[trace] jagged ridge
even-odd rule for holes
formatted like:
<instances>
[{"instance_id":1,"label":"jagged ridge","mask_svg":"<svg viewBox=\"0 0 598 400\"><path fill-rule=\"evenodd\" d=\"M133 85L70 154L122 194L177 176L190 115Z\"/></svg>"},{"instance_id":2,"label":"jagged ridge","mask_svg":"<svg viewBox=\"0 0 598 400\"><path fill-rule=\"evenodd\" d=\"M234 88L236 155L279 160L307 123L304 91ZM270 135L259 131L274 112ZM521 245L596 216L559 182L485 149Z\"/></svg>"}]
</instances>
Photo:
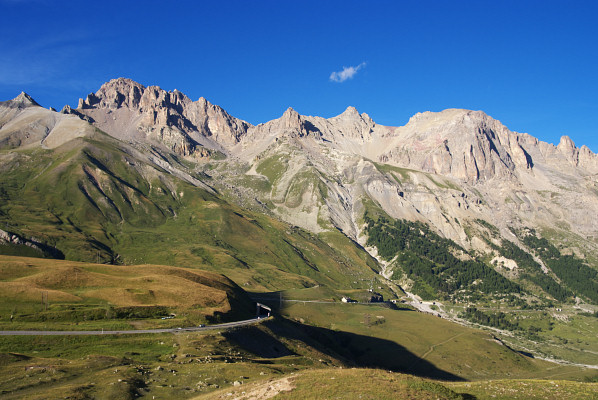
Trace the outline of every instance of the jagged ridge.
<instances>
[{"instance_id":1,"label":"jagged ridge","mask_svg":"<svg viewBox=\"0 0 598 400\"><path fill-rule=\"evenodd\" d=\"M202 97L194 103L178 90L168 92L156 86L144 86L129 79L119 78L106 83L95 93L89 94L85 100L80 99L77 109L72 111L68 109L62 110L85 116L99 128L113 136L125 140L151 140L165 145L178 154L186 156L206 156L203 146L219 149L219 145L226 147L238 142L251 125L246 122L231 116L219 106L212 104Z\"/></svg>"}]
</instances>

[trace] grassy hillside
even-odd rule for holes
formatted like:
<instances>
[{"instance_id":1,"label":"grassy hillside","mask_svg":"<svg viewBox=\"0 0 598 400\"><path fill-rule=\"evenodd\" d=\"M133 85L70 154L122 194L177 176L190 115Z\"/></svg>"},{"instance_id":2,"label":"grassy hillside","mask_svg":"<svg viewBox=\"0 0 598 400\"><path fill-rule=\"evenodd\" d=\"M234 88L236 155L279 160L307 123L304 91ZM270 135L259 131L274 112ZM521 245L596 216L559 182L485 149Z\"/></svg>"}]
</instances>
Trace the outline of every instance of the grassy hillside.
<instances>
[{"instance_id":1,"label":"grassy hillside","mask_svg":"<svg viewBox=\"0 0 598 400\"><path fill-rule=\"evenodd\" d=\"M264 380L237 388L221 390L208 395L196 397L195 399L220 399L224 397L241 398L265 398L276 395L276 399L392 399L434 400L463 399L469 398L455 392L439 383L428 381L411 376L372 369L337 369L335 370L319 370L307 371L284 377Z\"/></svg>"},{"instance_id":2,"label":"grassy hillside","mask_svg":"<svg viewBox=\"0 0 598 400\"><path fill-rule=\"evenodd\" d=\"M459 393L467 393L479 400L499 399L500 400L540 400L544 399L555 400L568 399L573 400L594 399L598 397L598 383L584 383L567 381L555 379L553 380L506 380L484 381L468 383L446 383L447 387Z\"/></svg>"},{"instance_id":3,"label":"grassy hillside","mask_svg":"<svg viewBox=\"0 0 598 400\"><path fill-rule=\"evenodd\" d=\"M79 262L0 256L0 327L6 330L29 329L104 329L158 326L187 326L218 319L233 320L252 317L256 310L244 291L224 276L209 272L165 266L150 265L120 266L83 263ZM176 318L165 320L160 318L176 313Z\"/></svg>"},{"instance_id":4,"label":"grassy hillside","mask_svg":"<svg viewBox=\"0 0 598 400\"><path fill-rule=\"evenodd\" d=\"M175 181L159 179L168 176L157 169L139 162L117 146L116 141L101 136L102 140L86 139L76 139L52 151L40 149L2 152L0 187L1 206L0 215L4 226L26 238L33 237L62 251L68 259L90 260L99 256L102 261L113 261L117 256L111 248L111 239L107 234L107 227L124 223L143 226L155 226L164 222L178 202L171 189Z\"/></svg>"},{"instance_id":5,"label":"grassy hillside","mask_svg":"<svg viewBox=\"0 0 598 400\"><path fill-rule=\"evenodd\" d=\"M175 334L80 336L0 336L0 396L9 399L95 398L102 399L147 397L166 398L192 398L202 394L227 395L239 386L247 393L284 383L291 391L282 390L279 395L293 398L318 398L370 393L384 399L399 394L416 398L468 398L466 394L499 387L490 382L450 386L446 381L522 378L596 379L595 371L571 366L560 366L522 356L499 343L488 333L460 326L427 314L360 304L293 302L282 310L284 315L257 325L229 331L183 332ZM66 261L3 256L0 260L0 324L3 329L101 329L160 326L177 326L204 321L206 317L222 312L222 318L238 318L253 313L253 306L241 289L223 276L194 269L150 265L116 266ZM593 384L568 384L580 393L596 393ZM329 288L315 287L308 290L310 295L327 295ZM164 313L177 315L174 319L160 320ZM545 382L528 381L542 390ZM530 387L517 384L524 393L529 393Z\"/></svg>"},{"instance_id":6,"label":"grassy hillside","mask_svg":"<svg viewBox=\"0 0 598 400\"><path fill-rule=\"evenodd\" d=\"M549 380L497 381L480 380L465 382L427 379L398 372L390 372L387 367L397 355L391 346L388 353L380 352L368 369L364 369L363 359L352 360L345 358L354 348L345 351L333 341L344 341L350 332L303 326L290 321L276 319L259 325L225 332L183 332L175 334L43 337L3 337L0 341L0 396L4 399L94 398L100 399L167 398L217 398L254 393L272 390L290 398L366 398L371 395L380 398L399 398L403 395L413 399L472 398L469 394L487 398L505 393L503 388L508 384L510 395L516 394L543 393L555 383L552 377L587 376L588 372L578 368L547 366L543 372ZM565 398L592 398L597 392L596 384L568 381L555 393L566 394ZM367 352L388 341L351 333L355 341L364 341L372 347L361 350ZM512 364L502 361L493 365L496 375L507 375ZM399 334L412 337L426 331L423 327L409 335L409 327ZM475 354L482 354L489 346L484 346ZM431 338L424 334L424 340Z\"/></svg>"},{"instance_id":7,"label":"grassy hillside","mask_svg":"<svg viewBox=\"0 0 598 400\"><path fill-rule=\"evenodd\" d=\"M246 289L262 291L325 285L332 287L365 287L365 282L352 280L350 276L358 274L368 278L374 277L377 266L374 260L363 251L359 251L348 239L339 234L330 234L335 240L325 241L320 237L266 216L239 209L216 198L206 200L196 200L188 203L187 207L180 209L177 218L168 219L164 224L154 228L139 228L131 226L123 226L117 238L118 242L114 247L125 260L135 262L146 262L209 269L225 274Z\"/></svg>"},{"instance_id":8,"label":"grassy hillside","mask_svg":"<svg viewBox=\"0 0 598 400\"><path fill-rule=\"evenodd\" d=\"M300 323L316 327L314 335L329 337L328 347L356 362L358 366L379 367L390 370L447 380L464 379L471 380L509 378L545 378L558 375L562 378L581 379L598 376L595 370L558 365L537 359L526 357L504 345L488 332L462 326L431 315L408 310L394 310L372 305L333 303L316 303L288 302L283 311L284 315Z\"/></svg>"},{"instance_id":9,"label":"grassy hillside","mask_svg":"<svg viewBox=\"0 0 598 400\"><path fill-rule=\"evenodd\" d=\"M58 249L66 259L121 264L149 263L207 269L224 273L244 288L262 291L314 286L322 284L334 287L363 287L375 274L377 263L348 239L339 234L330 233L331 240L322 238L259 213L244 210L201 187L189 184L167 171L136 157L136 151L99 133L96 138L76 139L54 150L35 149L31 150L0 151L0 226L27 239L31 238ZM209 176L194 172L192 163L179 161L174 155L155 153L183 170L210 184ZM17 255L20 250L29 252L28 248L12 249L10 254ZM351 279L357 275L363 275L364 280Z\"/></svg>"},{"instance_id":10,"label":"grassy hillside","mask_svg":"<svg viewBox=\"0 0 598 400\"><path fill-rule=\"evenodd\" d=\"M558 380L549 381L533 380L507 380L460 383L434 382L407 375L372 369L337 369L333 370L316 370L303 372L288 376L263 380L236 388L229 388L194 398L200 400L218 399L229 397L242 399L259 398L276 395L275 399L330 399L334 398L347 399L411 399L415 400L434 399L505 399L558 399L582 400L594 398L598 393L598 384L591 384Z\"/></svg>"}]
</instances>

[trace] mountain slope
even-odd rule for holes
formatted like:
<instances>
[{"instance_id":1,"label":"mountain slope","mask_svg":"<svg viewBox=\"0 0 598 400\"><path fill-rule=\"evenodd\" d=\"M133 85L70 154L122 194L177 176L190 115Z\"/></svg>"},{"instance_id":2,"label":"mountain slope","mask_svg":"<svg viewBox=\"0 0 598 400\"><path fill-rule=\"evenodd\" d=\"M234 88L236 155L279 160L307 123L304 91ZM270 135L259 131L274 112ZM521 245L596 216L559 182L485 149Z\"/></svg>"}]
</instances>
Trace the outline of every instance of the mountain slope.
<instances>
[{"instance_id":1,"label":"mountain slope","mask_svg":"<svg viewBox=\"0 0 598 400\"><path fill-rule=\"evenodd\" d=\"M322 279L331 285L342 276L343 267L337 252L349 249L356 276L381 271L386 278L402 279L409 286L418 282L392 257L375 262L364 250L377 257L383 250L371 239L371 223L380 217L396 221L414 221L455 245L462 257L476 260L527 289L561 297L552 287L563 282L536 250L525 244L524 236L515 234L529 228L559 245L563 254L573 253L589 264L598 259L598 226L586 215L598 213L598 157L585 147L579 149L565 136L557 147L512 131L482 112L455 109L417 114L403 127L384 127L351 107L334 118L303 116L290 108L278 119L254 126L237 119L203 99L193 102L179 91L168 92L121 78L108 82L73 109L65 108L62 115L42 109L24 95L2 105L4 141L2 160L4 195L8 203L2 210L6 221L22 221L23 228L12 231L26 238L41 230L47 243L55 245L69 257L91 257L99 251L108 260L150 259L154 262L193 264L197 259L216 268L233 268L237 281L270 289L278 286L258 281L273 271L289 271L298 283L309 286ZM57 135L53 151L45 151L46 132L52 132L54 120L75 120L86 129ZM509 259L504 249L509 243L536 259L538 267L525 267L525 261ZM322 256L334 260L330 275L318 266ZM30 214L45 221L45 229L31 228ZM515 266L507 270L495 262L499 255ZM26 113L36 115L29 124L19 123ZM291 230L271 217L301 228ZM53 225L68 226L66 236ZM264 267L258 279L249 272ZM278 283L284 281L283 274L276 272ZM190 245L188 237L197 238L196 245ZM270 248L263 256L256 248ZM82 251L81 242L93 244Z\"/></svg>"},{"instance_id":2,"label":"mountain slope","mask_svg":"<svg viewBox=\"0 0 598 400\"><path fill-rule=\"evenodd\" d=\"M582 237L596 237L597 228L582 216L588 211L595 213L598 202L596 182L598 157L585 147L578 149L565 137L557 147L535 140L528 135L511 132L499 122L482 113L463 110L447 110L440 113L426 113L415 115L405 127L393 128L376 125L368 116L349 109L339 116L328 119L301 116L288 109L282 118L253 128L232 151L250 164L249 174L259 171L260 165L280 153L292 168L282 168L269 197L276 203L292 182L292 176L313 164L330 190L337 186L335 192L356 193L344 211L334 206L328 207L330 214L344 215L343 221L359 219L360 215L351 215L349 210L358 209L362 194L380 204L391 216L418 219L432 224L442 233L469 247L463 230L457 224L445 221L441 214L454 214L470 220L483 219L506 230L505 220L517 224L558 228L563 226ZM394 172L381 177L370 167L363 171L370 161L385 165L386 173L395 168ZM348 232L351 228L338 222L333 224ZM314 229L314 223L304 226Z\"/></svg>"},{"instance_id":3,"label":"mountain slope","mask_svg":"<svg viewBox=\"0 0 598 400\"><path fill-rule=\"evenodd\" d=\"M207 174L196 169L197 165L166 149L158 149L147 143L126 143L106 134L84 121L76 119L92 131L88 136L71 139L53 149L43 148L41 136L19 147L6 146L0 153L0 197L0 217L7 232L27 240L32 238L63 253L67 259L123 263L127 264L140 261L194 267L200 266L225 273L247 288L270 290L325 284L330 287L365 287L377 271L378 265L368 254L338 233L331 232L329 243L303 230L278 221L268 216L244 210L222 199L211 186L214 182ZM37 126L44 127L46 111L54 118L74 118L32 106L42 116L34 122ZM360 281L352 278L362 274Z\"/></svg>"},{"instance_id":4,"label":"mountain slope","mask_svg":"<svg viewBox=\"0 0 598 400\"><path fill-rule=\"evenodd\" d=\"M245 292L225 276L201 270L192 270L168 266L146 265L124 266L89 264L70 261L42 260L18 257L0 257L0 271L3 279L0 283L0 310L4 313L18 305L18 312L14 311L14 322L35 327L35 322L52 321L68 324L88 319L107 320L114 318L126 320L126 314L147 313L147 317L158 319L172 312L184 312L187 316L179 315L178 324L196 324L198 320L223 318L230 321L252 317L255 312L254 305ZM45 295L52 307L39 310L39 298ZM2 329L12 329L6 325Z\"/></svg>"}]
</instances>

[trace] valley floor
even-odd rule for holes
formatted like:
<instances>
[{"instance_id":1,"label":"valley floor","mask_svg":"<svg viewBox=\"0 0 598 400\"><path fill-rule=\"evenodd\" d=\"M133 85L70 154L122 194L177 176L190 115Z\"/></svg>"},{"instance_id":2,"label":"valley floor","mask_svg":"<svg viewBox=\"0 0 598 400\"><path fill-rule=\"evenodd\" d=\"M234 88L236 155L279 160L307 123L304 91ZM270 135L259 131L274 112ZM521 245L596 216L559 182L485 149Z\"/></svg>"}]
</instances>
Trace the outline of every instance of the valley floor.
<instances>
[{"instance_id":1,"label":"valley floor","mask_svg":"<svg viewBox=\"0 0 598 400\"><path fill-rule=\"evenodd\" d=\"M123 279L111 279L112 274L152 272L153 285L162 278L156 272L168 272L163 283L174 277L209 276L211 285L229 284L223 278L196 270L169 267L137 266L133 272L100 265L71 262L9 258L4 264L3 287L17 287L19 283L30 282L20 296L8 293L0 298L0 328L5 329L114 329L176 328L168 332L125 334L42 336L0 336L0 398L7 399L95 398L99 399L170 398L286 398L290 399L353 398L471 399L500 398L556 398L579 399L598 398L598 370L576 366L551 363L516 352L499 340L493 333L461 325L402 305L350 303L341 302L336 291L323 287L312 287L288 292L288 302L278 293L253 294L273 309L275 317L256 324L232 329L198 330L176 329L204 317L190 313L212 310L213 304L206 304L203 309L191 308L180 302L168 309L169 318L160 317L165 310L155 306L123 309L87 296L98 287L82 285L92 276L116 294ZM76 272L78 277L57 283L46 276L33 278L51 268ZM53 285L53 298L48 307L38 296L40 288L49 282ZM238 306L247 308L246 312L255 313L255 304L242 293L236 293ZM361 292L348 291L348 295L358 297ZM137 290L136 295L147 296L146 292Z\"/></svg>"}]
</instances>

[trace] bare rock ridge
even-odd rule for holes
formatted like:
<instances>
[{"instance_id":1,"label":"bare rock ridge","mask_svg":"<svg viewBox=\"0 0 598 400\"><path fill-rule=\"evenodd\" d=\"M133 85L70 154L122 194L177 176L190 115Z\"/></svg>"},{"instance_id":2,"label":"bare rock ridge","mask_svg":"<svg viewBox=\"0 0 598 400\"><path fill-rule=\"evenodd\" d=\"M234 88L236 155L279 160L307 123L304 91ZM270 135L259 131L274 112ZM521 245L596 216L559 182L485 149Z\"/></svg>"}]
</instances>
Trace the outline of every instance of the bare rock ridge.
<instances>
[{"instance_id":1,"label":"bare rock ridge","mask_svg":"<svg viewBox=\"0 0 598 400\"><path fill-rule=\"evenodd\" d=\"M21 92L16 98L12 100L12 104L19 106L25 107L34 106L39 106L39 105L31 96L24 92Z\"/></svg>"},{"instance_id":2,"label":"bare rock ridge","mask_svg":"<svg viewBox=\"0 0 598 400\"><path fill-rule=\"evenodd\" d=\"M560 141L556 148L572 165L581 167L593 172L594 173L598 173L598 160L588 147L584 145L580 148L577 148L572 140L567 136L562 136Z\"/></svg>"},{"instance_id":3,"label":"bare rock ridge","mask_svg":"<svg viewBox=\"0 0 598 400\"><path fill-rule=\"evenodd\" d=\"M95 93L89 94L85 100L81 99L76 110L63 110L88 117L98 128L122 140L135 141L151 140L165 145L177 153L184 156L203 155L203 147L229 146L237 143L250 126L247 122L232 117L220 107L212 104L202 97L194 103L178 90L168 92L156 86L146 87L129 79L119 78L106 83Z\"/></svg>"},{"instance_id":4,"label":"bare rock ridge","mask_svg":"<svg viewBox=\"0 0 598 400\"><path fill-rule=\"evenodd\" d=\"M585 146L577 148L571 139L564 136L557 146L542 142L528 135L510 131L503 124L480 111L450 109L439 112L425 112L414 115L404 127L391 127L378 125L365 113L360 114L354 107L349 107L339 115L328 119L301 115L291 108L287 109L280 118L255 126L229 115L225 110L202 97L194 102L178 90L168 92L156 86L144 86L127 78L117 78L106 83L97 91L80 100L76 110L66 105L60 113L76 116L119 139L131 142L150 142L161 145L183 156L202 157L210 152L205 149L220 150L249 160L281 136L290 136L305 140L316 140L338 149L384 163L449 176L464 182L474 183L495 178L512 179L517 170L530 170L538 163L583 170L590 174L598 173L598 157ZM3 103L0 119L0 127L26 108L40 107L27 93L21 93L17 98Z\"/></svg>"},{"instance_id":5,"label":"bare rock ridge","mask_svg":"<svg viewBox=\"0 0 598 400\"><path fill-rule=\"evenodd\" d=\"M301 115L290 108L278 119L250 128L237 147L240 154L247 154L247 160L256 155L255 148L262 152L278 137L290 136L322 140L339 149L387 164L449 176L464 182L473 183L498 178L512 180L516 170L524 171L533 169L535 162L534 155L539 163L561 164L565 162L575 167L587 169L591 173L596 173L598 158L585 145L579 150L568 137L564 137L558 146L542 142L528 135L510 131L503 124L480 111L450 109L439 112L417 113L404 127L389 127L378 125L365 113L361 114L353 107L349 107L342 114L328 119Z\"/></svg>"},{"instance_id":6,"label":"bare rock ridge","mask_svg":"<svg viewBox=\"0 0 598 400\"><path fill-rule=\"evenodd\" d=\"M309 136L311 134L315 134L320 135L320 131L309 121L309 117L303 116L296 112L293 108L289 107L280 118L250 128L248 136L249 140L244 140L249 143L269 136L278 136L291 135L301 137Z\"/></svg>"},{"instance_id":7,"label":"bare rock ridge","mask_svg":"<svg viewBox=\"0 0 598 400\"><path fill-rule=\"evenodd\" d=\"M95 93L89 94L85 100L81 99L76 110L63 109L63 112L75 114L85 119L104 131L122 140L137 141L153 140L184 156L205 155L204 147L235 154L248 161L281 137L295 137L301 139L328 142L330 146L384 163L439 174L470 183L492 179L514 179L515 170L531 170L536 162L549 162L587 169L591 173L598 173L598 158L585 145L579 150L567 136L556 146L541 142L531 136L510 131L503 124L480 111L450 109L439 112L425 112L414 115L404 127L389 127L378 125L365 113L360 114L354 107L349 107L339 115L328 119L301 115L291 108L287 109L280 118L255 126L231 116L220 107L212 104L202 97L194 102L178 90L167 92L156 86L144 86L129 79L119 78L107 82Z\"/></svg>"},{"instance_id":8,"label":"bare rock ridge","mask_svg":"<svg viewBox=\"0 0 598 400\"><path fill-rule=\"evenodd\" d=\"M287 109L280 119L274 120L265 124L261 124L255 127L255 131L259 132L261 128L269 133L273 131L296 131L300 137L309 136L310 133L317 138L321 138L333 142L339 142L346 138L366 140L370 138L369 134L375 124L367 114L359 114L357 110L353 107L348 107L343 113L335 117L325 119L320 117L304 116L299 114L291 108Z\"/></svg>"},{"instance_id":9,"label":"bare rock ridge","mask_svg":"<svg viewBox=\"0 0 598 400\"><path fill-rule=\"evenodd\" d=\"M30 96L26 92L21 92L17 97L11 100L0 102L0 128L25 109L31 107L40 107L38 103Z\"/></svg>"},{"instance_id":10,"label":"bare rock ridge","mask_svg":"<svg viewBox=\"0 0 598 400\"><path fill-rule=\"evenodd\" d=\"M450 109L437 113L419 113L412 117L406 126L400 128L398 135L402 138L391 150L380 155L379 160L420 170L450 176L466 182L474 182L498 177L509 178L517 168L524 169L533 168L533 160L519 142L519 134L510 131L498 121L479 111Z\"/></svg>"}]
</instances>

